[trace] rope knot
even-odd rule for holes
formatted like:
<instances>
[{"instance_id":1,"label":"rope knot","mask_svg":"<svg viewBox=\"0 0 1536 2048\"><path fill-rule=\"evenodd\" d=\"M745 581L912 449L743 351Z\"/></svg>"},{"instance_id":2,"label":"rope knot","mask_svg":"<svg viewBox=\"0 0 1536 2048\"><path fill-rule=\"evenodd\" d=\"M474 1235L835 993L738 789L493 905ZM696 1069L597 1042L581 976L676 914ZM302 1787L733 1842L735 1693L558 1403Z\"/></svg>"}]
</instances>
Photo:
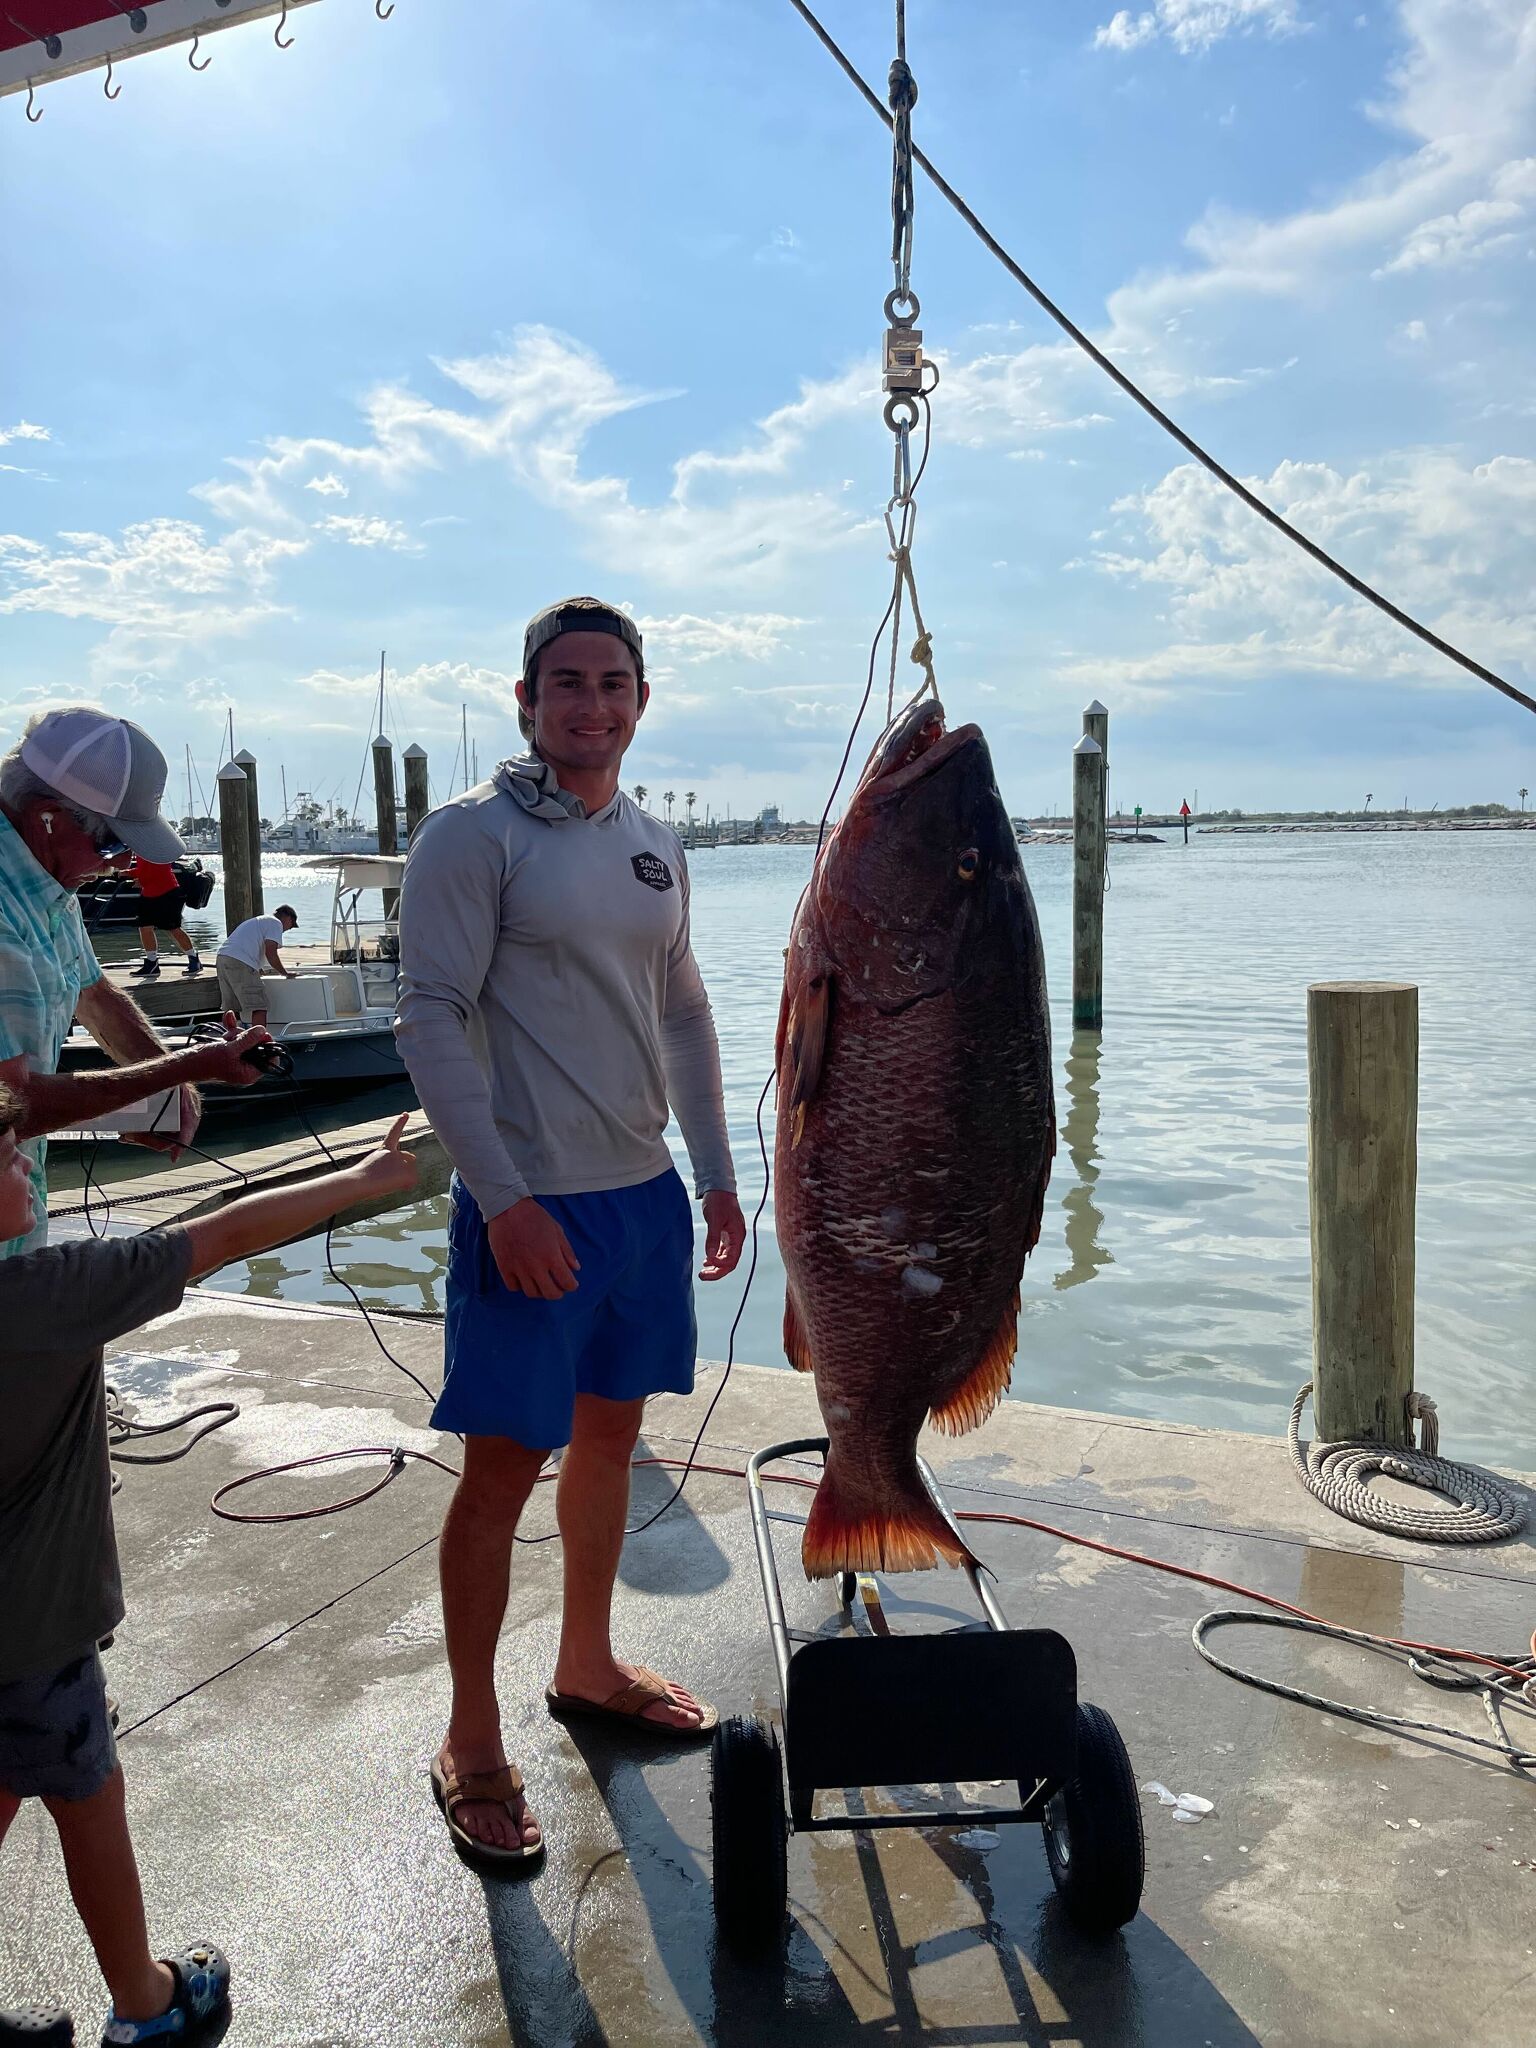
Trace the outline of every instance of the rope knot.
<instances>
[{"instance_id":1,"label":"rope knot","mask_svg":"<svg viewBox=\"0 0 1536 2048\"><path fill-rule=\"evenodd\" d=\"M891 62L888 80L888 102L893 112L898 115L911 112L918 99L918 88L913 74L905 61L899 58Z\"/></svg>"},{"instance_id":2,"label":"rope knot","mask_svg":"<svg viewBox=\"0 0 1536 2048\"><path fill-rule=\"evenodd\" d=\"M1419 1423L1419 1439L1422 1450L1432 1456L1439 1452L1439 1428L1437 1408L1433 1398L1416 1391L1408 1396L1407 1410L1410 1421L1417 1419Z\"/></svg>"}]
</instances>

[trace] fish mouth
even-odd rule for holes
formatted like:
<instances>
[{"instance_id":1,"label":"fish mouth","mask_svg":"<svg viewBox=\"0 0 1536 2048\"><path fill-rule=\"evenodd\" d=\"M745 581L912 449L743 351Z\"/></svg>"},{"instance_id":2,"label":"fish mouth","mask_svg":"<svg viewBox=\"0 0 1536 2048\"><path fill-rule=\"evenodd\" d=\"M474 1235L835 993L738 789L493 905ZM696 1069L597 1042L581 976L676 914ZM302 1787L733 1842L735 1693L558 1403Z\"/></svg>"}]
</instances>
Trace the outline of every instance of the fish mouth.
<instances>
[{"instance_id":1,"label":"fish mouth","mask_svg":"<svg viewBox=\"0 0 1536 2048\"><path fill-rule=\"evenodd\" d=\"M913 705L887 729L872 753L857 794L879 800L902 792L937 772L983 737L979 727L971 722L947 731L942 704L934 700Z\"/></svg>"}]
</instances>

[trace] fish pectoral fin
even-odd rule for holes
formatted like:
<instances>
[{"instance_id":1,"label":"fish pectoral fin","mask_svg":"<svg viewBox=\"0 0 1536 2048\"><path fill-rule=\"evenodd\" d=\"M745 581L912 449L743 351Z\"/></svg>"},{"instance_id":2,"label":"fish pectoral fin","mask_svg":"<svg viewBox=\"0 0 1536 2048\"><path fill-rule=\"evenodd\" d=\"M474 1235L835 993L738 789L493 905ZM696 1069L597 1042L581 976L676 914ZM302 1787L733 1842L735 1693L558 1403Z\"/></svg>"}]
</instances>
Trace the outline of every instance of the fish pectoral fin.
<instances>
[{"instance_id":1,"label":"fish pectoral fin","mask_svg":"<svg viewBox=\"0 0 1536 2048\"><path fill-rule=\"evenodd\" d=\"M810 1372L814 1370L813 1360L798 1309L791 1294L786 1291L783 1333L784 1348L787 1358L797 1372Z\"/></svg>"},{"instance_id":2,"label":"fish pectoral fin","mask_svg":"<svg viewBox=\"0 0 1536 2048\"><path fill-rule=\"evenodd\" d=\"M985 1422L1010 1385L1012 1364L1017 1350L1017 1326L1021 1296L1016 1288L1001 1323L979 1361L961 1385L940 1404L930 1410L928 1421L938 1430L958 1437Z\"/></svg>"},{"instance_id":3,"label":"fish pectoral fin","mask_svg":"<svg viewBox=\"0 0 1536 2048\"><path fill-rule=\"evenodd\" d=\"M792 1149L798 1147L803 1131L805 1109L819 1087L824 1064L832 1000L832 980L824 970L810 977L796 994L787 1019L786 1044L788 1089L780 1104L780 1113L790 1120Z\"/></svg>"}]
</instances>

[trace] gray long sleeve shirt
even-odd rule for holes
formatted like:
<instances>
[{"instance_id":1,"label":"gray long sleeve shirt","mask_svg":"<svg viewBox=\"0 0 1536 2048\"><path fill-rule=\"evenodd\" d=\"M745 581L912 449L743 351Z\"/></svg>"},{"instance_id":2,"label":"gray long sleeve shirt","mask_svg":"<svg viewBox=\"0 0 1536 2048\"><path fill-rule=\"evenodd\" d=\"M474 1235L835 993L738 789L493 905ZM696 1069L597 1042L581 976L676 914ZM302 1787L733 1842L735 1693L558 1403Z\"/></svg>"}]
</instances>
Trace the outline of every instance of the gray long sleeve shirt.
<instances>
[{"instance_id":1,"label":"gray long sleeve shirt","mask_svg":"<svg viewBox=\"0 0 1536 2048\"><path fill-rule=\"evenodd\" d=\"M636 1186L671 1165L663 1135L671 1102L693 1163L697 1192L734 1188L716 1036L709 1002L691 950L688 873L678 837L620 793L594 817L559 787L549 766L533 757L503 763L493 778L430 815L418 829L407 859L400 906L401 970L396 1037L419 1097L463 1181L488 1219L522 1198Z\"/></svg>"}]
</instances>

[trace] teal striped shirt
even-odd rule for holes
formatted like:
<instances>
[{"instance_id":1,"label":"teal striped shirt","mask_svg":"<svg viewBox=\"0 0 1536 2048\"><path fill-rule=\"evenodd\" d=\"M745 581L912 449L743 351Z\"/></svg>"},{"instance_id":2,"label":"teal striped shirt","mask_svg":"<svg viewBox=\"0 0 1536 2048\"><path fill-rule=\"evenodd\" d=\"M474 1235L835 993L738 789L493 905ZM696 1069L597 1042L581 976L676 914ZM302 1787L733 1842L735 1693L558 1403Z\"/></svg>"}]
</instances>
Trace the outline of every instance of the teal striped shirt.
<instances>
[{"instance_id":1,"label":"teal striped shirt","mask_svg":"<svg viewBox=\"0 0 1536 2048\"><path fill-rule=\"evenodd\" d=\"M54 1073L82 991L100 980L102 973L84 929L78 899L45 872L4 814L0 812L0 1062L24 1058L32 1072ZM0 1260L46 1243L46 1139L34 1138L22 1143L31 1165L37 1224L29 1236L0 1243Z\"/></svg>"}]
</instances>

